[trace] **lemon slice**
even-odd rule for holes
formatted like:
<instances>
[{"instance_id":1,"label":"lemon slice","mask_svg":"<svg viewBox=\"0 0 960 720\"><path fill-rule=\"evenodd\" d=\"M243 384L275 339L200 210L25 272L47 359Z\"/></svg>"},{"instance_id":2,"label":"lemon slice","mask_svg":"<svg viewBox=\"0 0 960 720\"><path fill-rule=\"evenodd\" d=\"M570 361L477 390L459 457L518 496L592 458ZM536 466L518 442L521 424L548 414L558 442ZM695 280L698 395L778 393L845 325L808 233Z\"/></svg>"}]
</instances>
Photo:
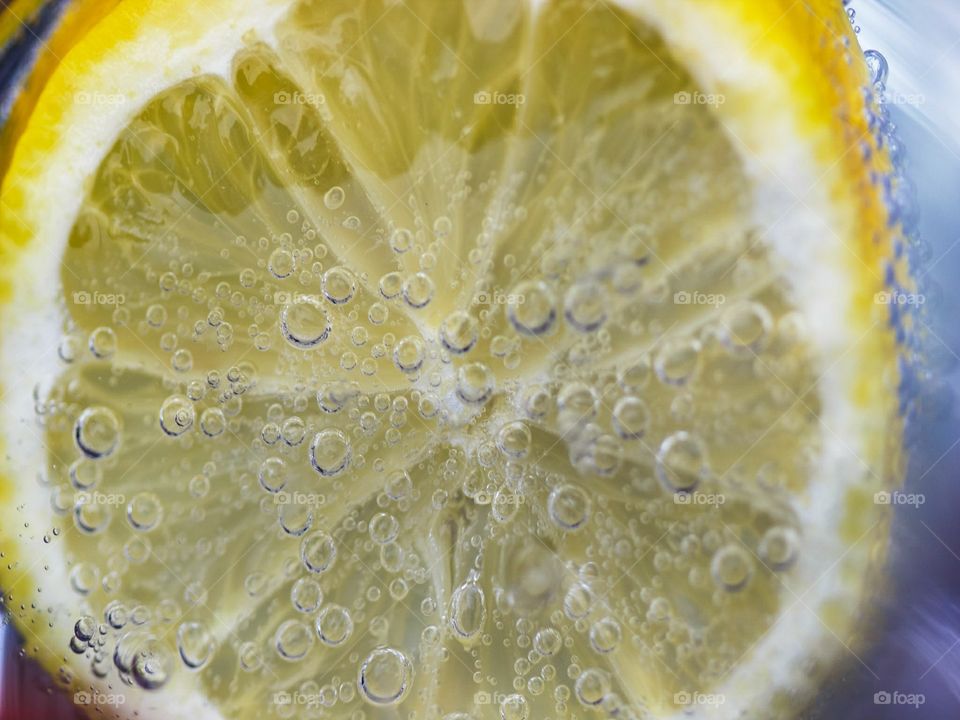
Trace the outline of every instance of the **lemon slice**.
<instances>
[{"instance_id":1,"label":"lemon slice","mask_svg":"<svg viewBox=\"0 0 960 720\"><path fill-rule=\"evenodd\" d=\"M890 166L862 93L870 78L839 3L627 1L240 0L185 3L127 0L91 28L54 70L16 147L0 196L0 263L3 472L0 587L29 648L88 704L122 717L254 718L259 717L567 718L595 711L621 717L790 717L849 654L886 538L885 508L872 498L898 478L897 335L911 320L873 302L876 291L908 281L887 196Z\"/></svg>"}]
</instances>

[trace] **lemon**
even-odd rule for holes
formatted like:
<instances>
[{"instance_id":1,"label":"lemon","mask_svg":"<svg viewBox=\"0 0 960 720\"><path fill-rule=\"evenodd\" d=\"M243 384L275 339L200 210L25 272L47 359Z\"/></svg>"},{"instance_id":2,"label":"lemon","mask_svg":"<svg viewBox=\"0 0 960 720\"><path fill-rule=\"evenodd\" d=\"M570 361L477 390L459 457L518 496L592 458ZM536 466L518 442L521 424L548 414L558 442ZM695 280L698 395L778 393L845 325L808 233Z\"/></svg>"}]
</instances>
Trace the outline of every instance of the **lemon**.
<instances>
[{"instance_id":1,"label":"lemon","mask_svg":"<svg viewBox=\"0 0 960 720\"><path fill-rule=\"evenodd\" d=\"M20 136L0 193L0 263L3 472L0 587L28 648L87 704L121 717L567 718L595 712L626 717L790 717L854 650L886 538L886 507L873 499L899 479L898 330L874 294L909 281L887 192L892 170L863 91L871 81L841 6L834 2L506 0L212 0L202 3L127 1L92 26L53 70Z\"/></svg>"}]
</instances>

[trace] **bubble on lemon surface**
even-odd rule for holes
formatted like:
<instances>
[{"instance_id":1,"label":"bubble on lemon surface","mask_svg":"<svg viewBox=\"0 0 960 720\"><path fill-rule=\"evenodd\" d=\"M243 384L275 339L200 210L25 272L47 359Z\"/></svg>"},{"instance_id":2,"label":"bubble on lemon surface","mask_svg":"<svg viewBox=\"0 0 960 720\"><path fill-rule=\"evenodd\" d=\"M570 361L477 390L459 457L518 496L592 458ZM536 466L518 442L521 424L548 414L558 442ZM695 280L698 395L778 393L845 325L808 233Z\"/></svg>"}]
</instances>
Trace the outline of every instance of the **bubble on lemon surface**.
<instances>
[{"instance_id":1,"label":"bubble on lemon surface","mask_svg":"<svg viewBox=\"0 0 960 720\"><path fill-rule=\"evenodd\" d=\"M395 347L393 356L395 365L403 372L408 373L414 373L422 367L425 356L425 349L423 341L419 336L409 336L400 340Z\"/></svg>"},{"instance_id":2,"label":"bubble on lemon surface","mask_svg":"<svg viewBox=\"0 0 960 720\"><path fill-rule=\"evenodd\" d=\"M660 380L667 385L685 385L698 373L702 359L701 346L697 340L686 338L671 338L664 341L657 353L655 363L655 371Z\"/></svg>"},{"instance_id":3,"label":"bubble on lemon surface","mask_svg":"<svg viewBox=\"0 0 960 720\"><path fill-rule=\"evenodd\" d=\"M542 281L530 280L522 283L514 288L507 298L507 315L512 325L521 335L536 336L545 334L553 327L557 316L556 300L550 288Z\"/></svg>"},{"instance_id":4,"label":"bubble on lemon surface","mask_svg":"<svg viewBox=\"0 0 960 720\"><path fill-rule=\"evenodd\" d=\"M392 542L398 536L400 528L399 522L392 514L381 512L374 515L369 522L369 535L374 542L381 545Z\"/></svg>"},{"instance_id":5,"label":"bubble on lemon surface","mask_svg":"<svg viewBox=\"0 0 960 720\"><path fill-rule=\"evenodd\" d=\"M289 475L288 469L286 463L282 458L276 457L271 457L264 460L261 464L258 473L259 482L262 488L270 493L276 493L281 491L286 485Z\"/></svg>"},{"instance_id":6,"label":"bubble on lemon surface","mask_svg":"<svg viewBox=\"0 0 960 720\"><path fill-rule=\"evenodd\" d=\"M442 322L440 328L440 339L443 347L450 352L458 355L467 353L473 348L479 338L479 330L477 321L468 312L458 311L447 316Z\"/></svg>"},{"instance_id":7,"label":"bubble on lemon surface","mask_svg":"<svg viewBox=\"0 0 960 720\"><path fill-rule=\"evenodd\" d=\"M324 477L332 477L340 474L348 467L352 456L352 449L350 441L342 431L335 429L326 429L319 432L314 436L310 446L309 454L311 463L314 469Z\"/></svg>"},{"instance_id":8,"label":"bubble on lemon surface","mask_svg":"<svg viewBox=\"0 0 960 720\"><path fill-rule=\"evenodd\" d=\"M202 668L212 657L215 647L215 642L213 636L205 626L198 622L187 622L180 625L176 635L178 651L183 662L188 668L196 670Z\"/></svg>"},{"instance_id":9,"label":"bubble on lemon surface","mask_svg":"<svg viewBox=\"0 0 960 720\"><path fill-rule=\"evenodd\" d=\"M532 435L530 430L523 421L515 421L505 424L498 432L496 438L497 446L503 454L510 458L518 460L525 458L529 453L532 442Z\"/></svg>"},{"instance_id":10,"label":"bubble on lemon surface","mask_svg":"<svg viewBox=\"0 0 960 720\"><path fill-rule=\"evenodd\" d=\"M313 573L322 573L328 570L336 560L337 552L336 545L333 538L326 531L318 530L303 538L300 551L301 560L306 569Z\"/></svg>"},{"instance_id":11,"label":"bubble on lemon surface","mask_svg":"<svg viewBox=\"0 0 960 720\"><path fill-rule=\"evenodd\" d=\"M344 267L334 267L324 273L322 280L323 293L327 300L336 305L342 305L348 303L353 297L356 291L356 281L352 273Z\"/></svg>"},{"instance_id":12,"label":"bubble on lemon surface","mask_svg":"<svg viewBox=\"0 0 960 720\"><path fill-rule=\"evenodd\" d=\"M706 453L702 443L697 437L685 431L680 431L666 438L661 444L656 456L656 474L662 485L670 492L692 493L705 477L708 471Z\"/></svg>"},{"instance_id":13,"label":"bubble on lemon surface","mask_svg":"<svg viewBox=\"0 0 960 720\"><path fill-rule=\"evenodd\" d=\"M161 428L168 436L175 437L183 434L192 428L195 420L195 408L189 399L181 395L172 395L163 401L160 409L159 418Z\"/></svg>"},{"instance_id":14,"label":"bubble on lemon surface","mask_svg":"<svg viewBox=\"0 0 960 720\"><path fill-rule=\"evenodd\" d=\"M268 269L275 278L280 279L284 279L291 276L296 271L296 265L295 256L287 248L277 248L271 254L268 260Z\"/></svg>"},{"instance_id":15,"label":"bubble on lemon surface","mask_svg":"<svg viewBox=\"0 0 960 720\"><path fill-rule=\"evenodd\" d=\"M136 531L148 531L154 529L160 522L163 516L163 509L160 499L154 492L141 492L134 496L127 505L126 513L129 524Z\"/></svg>"},{"instance_id":16,"label":"bubble on lemon surface","mask_svg":"<svg viewBox=\"0 0 960 720\"><path fill-rule=\"evenodd\" d=\"M316 347L328 338L332 329L330 320L326 310L317 299L309 297L298 297L296 302L286 305L280 313L280 326L283 336L289 344L298 349L310 349Z\"/></svg>"},{"instance_id":17,"label":"bubble on lemon surface","mask_svg":"<svg viewBox=\"0 0 960 720\"><path fill-rule=\"evenodd\" d=\"M631 440L639 439L644 436L650 421L650 412L645 402L637 396L627 396L619 399L613 409L612 416L614 429L621 438Z\"/></svg>"},{"instance_id":18,"label":"bubble on lemon surface","mask_svg":"<svg viewBox=\"0 0 960 720\"><path fill-rule=\"evenodd\" d=\"M513 693L506 696L500 701L499 708L499 712L501 720L528 720L529 716L529 706L526 699L523 695L517 693Z\"/></svg>"},{"instance_id":19,"label":"bubble on lemon surface","mask_svg":"<svg viewBox=\"0 0 960 720\"><path fill-rule=\"evenodd\" d=\"M573 484L564 484L552 490L549 496L547 506L550 519L556 526L565 531L575 531L580 529L587 523L590 513L590 499L586 492Z\"/></svg>"},{"instance_id":20,"label":"bubble on lemon surface","mask_svg":"<svg viewBox=\"0 0 960 720\"><path fill-rule=\"evenodd\" d=\"M121 430L119 417L110 409L101 405L84 409L75 423L74 436L77 446L86 457L96 460L111 455L119 445Z\"/></svg>"},{"instance_id":21,"label":"bubble on lemon surface","mask_svg":"<svg viewBox=\"0 0 960 720\"><path fill-rule=\"evenodd\" d=\"M797 532L791 528L783 526L776 526L768 529L761 539L758 549L759 556L766 565L775 570L783 570L791 566L796 558L799 539Z\"/></svg>"},{"instance_id":22,"label":"bubble on lemon surface","mask_svg":"<svg viewBox=\"0 0 960 720\"><path fill-rule=\"evenodd\" d=\"M312 631L305 623L297 620L287 620L280 625L275 633L274 642L278 655L288 661L297 661L302 659L306 656L313 644L314 638Z\"/></svg>"},{"instance_id":23,"label":"bubble on lemon surface","mask_svg":"<svg viewBox=\"0 0 960 720\"><path fill-rule=\"evenodd\" d=\"M435 291L435 287L433 282L427 274L420 272L412 275L403 283L402 290L403 299L410 308L417 309L421 309L427 306L433 298Z\"/></svg>"},{"instance_id":24,"label":"bubble on lemon surface","mask_svg":"<svg viewBox=\"0 0 960 720\"><path fill-rule=\"evenodd\" d=\"M332 186L324 195L324 203L329 210L336 210L342 207L346 198L346 194L343 188L339 186Z\"/></svg>"},{"instance_id":25,"label":"bubble on lemon surface","mask_svg":"<svg viewBox=\"0 0 960 720\"><path fill-rule=\"evenodd\" d=\"M610 690L610 679L606 672L597 668L587 668L577 679L575 685L576 696L580 703L586 706L598 706Z\"/></svg>"},{"instance_id":26,"label":"bubble on lemon surface","mask_svg":"<svg viewBox=\"0 0 960 720\"><path fill-rule=\"evenodd\" d=\"M340 646L352 635L354 627L352 616L347 608L336 604L329 604L323 606L315 621L315 629L320 640L326 645L332 647Z\"/></svg>"},{"instance_id":27,"label":"bubble on lemon surface","mask_svg":"<svg viewBox=\"0 0 960 720\"><path fill-rule=\"evenodd\" d=\"M710 567L712 576L717 585L730 592L742 590L748 582L752 574L752 562L745 549L739 545L729 544L719 549L712 558Z\"/></svg>"},{"instance_id":28,"label":"bubble on lemon surface","mask_svg":"<svg viewBox=\"0 0 960 720\"><path fill-rule=\"evenodd\" d=\"M451 595L450 616L450 624L457 637L467 640L474 638L481 632L486 618L486 602L482 588L474 581L467 581L455 589Z\"/></svg>"},{"instance_id":29,"label":"bubble on lemon surface","mask_svg":"<svg viewBox=\"0 0 960 720\"><path fill-rule=\"evenodd\" d=\"M291 589L291 601L296 610L302 613L309 614L314 612L321 606L324 596L323 590L317 581L309 577L301 577L293 585Z\"/></svg>"},{"instance_id":30,"label":"bubble on lemon surface","mask_svg":"<svg viewBox=\"0 0 960 720\"><path fill-rule=\"evenodd\" d=\"M483 404L491 397L495 384L494 376L489 367L482 363L469 363L458 369L456 390L460 399L469 404Z\"/></svg>"},{"instance_id":31,"label":"bubble on lemon surface","mask_svg":"<svg viewBox=\"0 0 960 720\"><path fill-rule=\"evenodd\" d=\"M414 677L414 668L409 658L402 651L388 647L379 647L370 652L360 664L357 683L362 698L373 705L388 706L400 703L410 690Z\"/></svg>"}]
</instances>

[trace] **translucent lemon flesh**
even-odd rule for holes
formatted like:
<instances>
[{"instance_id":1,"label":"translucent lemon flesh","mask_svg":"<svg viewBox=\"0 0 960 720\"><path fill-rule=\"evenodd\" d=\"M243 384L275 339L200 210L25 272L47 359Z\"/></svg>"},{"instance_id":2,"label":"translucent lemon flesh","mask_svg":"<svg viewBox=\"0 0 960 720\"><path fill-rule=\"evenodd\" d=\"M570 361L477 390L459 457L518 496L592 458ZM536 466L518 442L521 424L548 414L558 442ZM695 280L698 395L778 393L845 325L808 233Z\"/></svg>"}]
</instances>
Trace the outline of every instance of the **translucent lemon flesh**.
<instances>
[{"instance_id":1,"label":"translucent lemon flesh","mask_svg":"<svg viewBox=\"0 0 960 720\"><path fill-rule=\"evenodd\" d=\"M73 648L96 674L153 690L188 672L223 717L378 717L567 718L597 707L626 718L680 711L690 693L710 693L724 682L776 622L805 537L794 501L805 494L821 451L821 384L804 322L750 213L751 189L738 153L697 86L657 33L620 8L581 0L549 3L534 13L526 3L388 3L318 0L296 2L268 42L252 32L224 75L203 74L159 92L125 128L100 163L71 229L60 272L65 306L60 376L37 405L47 454L46 476L79 613Z\"/></svg>"}]
</instances>

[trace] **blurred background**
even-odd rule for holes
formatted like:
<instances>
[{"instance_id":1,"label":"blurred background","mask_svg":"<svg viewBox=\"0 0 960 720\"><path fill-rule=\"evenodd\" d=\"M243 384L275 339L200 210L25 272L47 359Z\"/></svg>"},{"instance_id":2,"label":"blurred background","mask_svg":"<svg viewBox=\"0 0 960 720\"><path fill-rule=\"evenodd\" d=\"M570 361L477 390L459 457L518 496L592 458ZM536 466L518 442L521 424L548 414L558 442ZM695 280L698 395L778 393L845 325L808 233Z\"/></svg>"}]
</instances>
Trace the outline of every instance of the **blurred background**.
<instances>
[{"instance_id":1,"label":"blurred background","mask_svg":"<svg viewBox=\"0 0 960 720\"><path fill-rule=\"evenodd\" d=\"M901 144L905 171L915 186L918 212L917 236L921 292L927 299L923 331L929 375L913 399L917 413L908 434L911 454L905 492L922 494L923 505L897 505L891 554L893 580L890 592L876 598L881 626L872 630L872 643L852 656L807 716L812 720L941 720L960 717L960 445L960 412L955 401L960 375L960 264L960 2L953 0L844 0L865 49L881 51L888 64L887 107ZM0 615L0 720L71 720L80 717L47 676L23 657L18 636ZM18 28L18 40L0 52L0 117L7 115L10 92L35 55L43 59L42 41L66 5L65 0L49 1L25 28L23 8L40 2L0 0L0 32L5 22Z\"/></svg>"}]
</instances>

